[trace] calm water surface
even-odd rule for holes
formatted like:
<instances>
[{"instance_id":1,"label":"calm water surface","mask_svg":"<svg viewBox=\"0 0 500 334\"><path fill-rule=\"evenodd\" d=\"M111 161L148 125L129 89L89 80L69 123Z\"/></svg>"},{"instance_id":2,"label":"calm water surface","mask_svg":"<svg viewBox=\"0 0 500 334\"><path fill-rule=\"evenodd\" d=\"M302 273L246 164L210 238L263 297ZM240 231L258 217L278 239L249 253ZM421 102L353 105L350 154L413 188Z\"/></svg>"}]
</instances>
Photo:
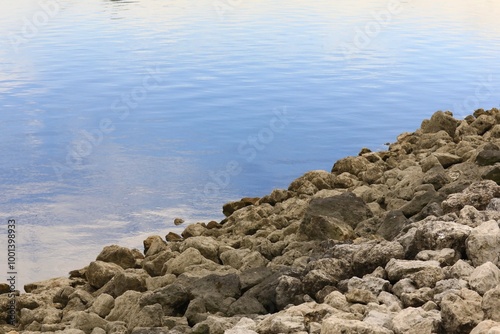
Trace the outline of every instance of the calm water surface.
<instances>
[{"instance_id":1,"label":"calm water surface","mask_svg":"<svg viewBox=\"0 0 500 334\"><path fill-rule=\"evenodd\" d=\"M117 244L140 248L145 236L176 230L172 223L176 216L191 222L222 218L221 204L245 196L261 196L276 188L286 188L293 179L312 169L329 169L337 158L358 153L361 146L377 150L404 131L412 131L436 110L451 110L460 118L477 108L499 107L500 4L496 1L442 0L412 0L310 1L140 0L118 1L24 0L0 3L0 27L2 34L0 53L0 219L16 218L17 226L19 284L62 275L93 260L104 245ZM6 269L6 258L2 256L0 264Z\"/></svg>"}]
</instances>

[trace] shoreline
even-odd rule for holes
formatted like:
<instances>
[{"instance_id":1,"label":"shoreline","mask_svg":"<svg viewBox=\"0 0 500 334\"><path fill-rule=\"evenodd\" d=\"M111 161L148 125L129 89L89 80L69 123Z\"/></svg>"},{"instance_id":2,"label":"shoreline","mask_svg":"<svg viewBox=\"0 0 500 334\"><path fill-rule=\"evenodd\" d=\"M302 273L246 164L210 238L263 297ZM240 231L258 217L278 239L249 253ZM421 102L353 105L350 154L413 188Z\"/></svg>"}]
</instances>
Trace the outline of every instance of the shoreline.
<instances>
[{"instance_id":1,"label":"shoreline","mask_svg":"<svg viewBox=\"0 0 500 334\"><path fill-rule=\"evenodd\" d=\"M106 246L88 266L70 272L68 276L25 285L25 293L13 297L5 286L0 286L0 334L13 330L25 333L53 332L62 334L145 333L226 333L230 334L303 333L448 333L486 333L492 328L500 331L500 199L500 109L480 110L462 120L456 120L450 112L436 112L414 132L400 134L387 150L374 152L364 147L357 156L343 158L334 163L331 171L310 171L292 182L287 189L276 189L261 198L246 198L225 204L222 209L225 216L223 220L188 225L181 234L170 233L165 237L151 236L144 240L144 250L130 249L116 245ZM6 326L9 308L14 311L17 327Z\"/></svg>"}]
</instances>

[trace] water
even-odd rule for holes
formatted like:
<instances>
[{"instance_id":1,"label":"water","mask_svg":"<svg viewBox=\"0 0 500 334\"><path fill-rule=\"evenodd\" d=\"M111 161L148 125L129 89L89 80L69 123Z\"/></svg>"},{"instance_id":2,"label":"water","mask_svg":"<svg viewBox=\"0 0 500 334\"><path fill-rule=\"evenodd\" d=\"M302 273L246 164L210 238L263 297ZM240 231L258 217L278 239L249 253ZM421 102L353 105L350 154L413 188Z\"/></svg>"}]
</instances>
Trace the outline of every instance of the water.
<instances>
[{"instance_id":1,"label":"water","mask_svg":"<svg viewBox=\"0 0 500 334\"><path fill-rule=\"evenodd\" d=\"M358 153L361 146L379 150L403 131L413 131L436 110L452 110L460 118L478 108L499 107L500 48L499 3L494 1L444 0L415 0L311 1L139 0L119 1L91 0L80 2L67 0L15 1L0 0L0 26L2 37L0 52L0 220L17 219L17 253L18 285L65 274L71 269L80 268L92 261L104 245L115 244L141 248L142 241L147 235L179 231L171 224L176 216L191 222L222 219L221 204L246 196L261 196L276 188L286 188L291 181L310 169L330 170L335 159ZM6 255L0 263L6 269Z\"/></svg>"}]
</instances>

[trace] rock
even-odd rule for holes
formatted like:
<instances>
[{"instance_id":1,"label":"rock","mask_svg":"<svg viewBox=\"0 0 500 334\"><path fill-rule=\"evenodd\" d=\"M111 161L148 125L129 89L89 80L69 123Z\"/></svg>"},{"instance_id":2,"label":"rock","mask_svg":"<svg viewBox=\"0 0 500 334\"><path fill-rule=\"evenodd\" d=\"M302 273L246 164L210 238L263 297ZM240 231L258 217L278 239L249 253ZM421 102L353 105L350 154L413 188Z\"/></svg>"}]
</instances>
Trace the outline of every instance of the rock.
<instances>
[{"instance_id":1,"label":"rock","mask_svg":"<svg viewBox=\"0 0 500 334\"><path fill-rule=\"evenodd\" d=\"M136 327L131 330L130 334L164 334L169 333L168 328L164 327Z\"/></svg>"},{"instance_id":2,"label":"rock","mask_svg":"<svg viewBox=\"0 0 500 334\"><path fill-rule=\"evenodd\" d=\"M462 162L462 158L456 155L448 153L441 153L435 152L437 153L433 153L433 154L437 159L442 166L443 168L447 168L455 164Z\"/></svg>"},{"instance_id":3,"label":"rock","mask_svg":"<svg viewBox=\"0 0 500 334\"><path fill-rule=\"evenodd\" d=\"M482 135L490 129L495 125L495 118L492 117L488 115L480 115L475 121L470 124L471 126L472 127L476 129L478 135Z\"/></svg>"},{"instance_id":4,"label":"rock","mask_svg":"<svg viewBox=\"0 0 500 334\"><path fill-rule=\"evenodd\" d=\"M139 292L139 303L133 302L142 306L158 304L162 306L164 316L179 316L184 315L192 296L186 287L176 282L165 287L154 291L155 292L146 292L141 295ZM117 298L115 302L115 307L110 315L107 319L111 316L117 307L118 300L127 294L136 293L133 291L127 291L125 294ZM115 315L112 319L120 320L122 318ZM136 294L131 296L135 298ZM139 309L134 311L138 313Z\"/></svg>"},{"instance_id":5,"label":"rock","mask_svg":"<svg viewBox=\"0 0 500 334\"><path fill-rule=\"evenodd\" d=\"M384 279L367 275L362 278L357 277L353 277L348 280L348 292L355 289L367 291L371 292L375 297L379 295L382 291L388 291L390 287L390 282Z\"/></svg>"},{"instance_id":6,"label":"rock","mask_svg":"<svg viewBox=\"0 0 500 334\"><path fill-rule=\"evenodd\" d=\"M500 285L498 285L491 289L490 289L484 294L481 306L485 314L485 318L495 321L500 322Z\"/></svg>"},{"instance_id":7,"label":"rock","mask_svg":"<svg viewBox=\"0 0 500 334\"><path fill-rule=\"evenodd\" d=\"M436 251L430 250L424 250L419 252L415 257L416 260L427 261L431 261L431 260L439 262L441 266L452 266L455 262L459 260L459 255L454 249L448 248L444 248Z\"/></svg>"},{"instance_id":8,"label":"rock","mask_svg":"<svg viewBox=\"0 0 500 334\"><path fill-rule=\"evenodd\" d=\"M198 250L205 258L217 263L219 262L218 252L219 250L219 245L215 239L211 237L197 236L186 239L186 241L181 244L180 249L180 253L184 252L187 248L194 248Z\"/></svg>"},{"instance_id":9,"label":"rock","mask_svg":"<svg viewBox=\"0 0 500 334\"><path fill-rule=\"evenodd\" d=\"M387 240L392 240L410 223L401 210L393 210L388 212L387 213L377 231L377 235L378 234Z\"/></svg>"},{"instance_id":10,"label":"rock","mask_svg":"<svg viewBox=\"0 0 500 334\"><path fill-rule=\"evenodd\" d=\"M162 306L159 304L154 304L152 305L147 305L142 308L139 313L134 315L129 322L129 328L144 327L162 327L162 317L163 315L162 310Z\"/></svg>"},{"instance_id":11,"label":"rock","mask_svg":"<svg viewBox=\"0 0 500 334\"><path fill-rule=\"evenodd\" d=\"M231 214L240 209L250 205L255 205L259 200L259 198L242 198L241 200L233 202L228 203L223 206L223 214L228 218Z\"/></svg>"},{"instance_id":12,"label":"rock","mask_svg":"<svg viewBox=\"0 0 500 334\"><path fill-rule=\"evenodd\" d=\"M163 274L164 267L165 263L174 258L180 253L176 252L173 252L170 250L164 250L158 253L157 253L152 256L147 256L145 260L141 263L144 270L151 276L159 276Z\"/></svg>"},{"instance_id":13,"label":"rock","mask_svg":"<svg viewBox=\"0 0 500 334\"><path fill-rule=\"evenodd\" d=\"M195 223L197 224L191 224L187 226L181 234L184 239L188 239L188 238L196 236L200 236L204 234L206 230L206 228L203 224L199 223Z\"/></svg>"},{"instance_id":14,"label":"rock","mask_svg":"<svg viewBox=\"0 0 500 334\"><path fill-rule=\"evenodd\" d=\"M184 219L180 218L175 218L174 221L174 225L177 226L181 225L185 222Z\"/></svg>"},{"instance_id":15,"label":"rock","mask_svg":"<svg viewBox=\"0 0 500 334\"><path fill-rule=\"evenodd\" d=\"M344 260L331 258L327 258L313 261L308 264L306 269L307 273L302 280L305 292L313 296L318 291L329 285L335 286L340 281L350 276L351 271L350 268L349 263Z\"/></svg>"},{"instance_id":16,"label":"rock","mask_svg":"<svg viewBox=\"0 0 500 334\"><path fill-rule=\"evenodd\" d=\"M500 162L500 150L497 146L496 149L484 149L477 154L475 162L480 166L484 166L493 165L498 162Z\"/></svg>"},{"instance_id":17,"label":"rock","mask_svg":"<svg viewBox=\"0 0 500 334\"><path fill-rule=\"evenodd\" d=\"M370 324L362 321L356 320L351 320L339 318L336 316L331 316L323 321L321 329L321 333L332 333L355 334L393 334L393 331L383 327L375 325Z\"/></svg>"},{"instance_id":18,"label":"rock","mask_svg":"<svg viewBox=\"0 0 500 334\"><path fill-rule=\"evenodd\" d=\"M439 262L435 261L421 261L403 260L391 259L385 268L386 272L387 270L388 277L391 282L396 282L404 278L406 278L417 272L421 271L428 268L440 268Z\"/></svg>"},{"instance_id":19,"label":"rock","mask_svg":"<svg viewBox=\"0 0 500 334\"><path fill-rule=\"evenodd\" d=\"M400 208L403 213L406 217L410 217L418 213L425 207L430 203L437 201L441 198L435 190L433 185L422 185L417 187L412 199L407 203Z\"/></svg>"},{"instance_id":20,"label":"rock","mask_svg":"<svg viewBox=\"0 0 500 334\"><path fill-rule=\"evenodd\" d=\"M389 311L394 312L398 312L402 310L403 306L402 302L399 299L399 298L392 294L385 291L383 291L378 295L377 299L379 303L386 306Z\"/></svg>"},{"instance_id":21,"label":"rock","mask_svg":"<svg viewBox=\"0 0 500 334\"><path fill-rule=\"evenodd\" d=\"M404 250L401 244L395 241L387 241L374 242L369 242L362 244L352 257L352 265L353 273L360 278L366 274L370 273L378 267L385 267L388 262L392 259L399 259L404 258Z\"/></svg>"},{"instance_id":22,"label":"rock","mask_svg":"<svg viewBox=\"0 0 500 334\"><path fill-rule=\"evenodd\" d=\"M491 200L496 197L500 197L500 186L493 181L489 180L484 180L472 184L467 188L463 192L449 195L447 199L442 202L442 207L445 213L454 212L458 212L466 205L470 205L479 210L484 210Z\"/></svg>"},{"instance_id":23,"label":"rock","mask_svg":"<svg viewBox=\"0 0 500 334\"><path fill-rule=\"evenodd\" d=\"M284 312L280 312L274 314L267 317L257 325L256 331L260 334L273 334L277 333L290 334L305 331L304 317L299 315L291 315Z\"/></svg>"},{"instance_id":24,"label":"rock","mask_svg":"<svg viewBox=\"0 0 500 334\"><path fill-rule=\"evenodd\" d=\"M419 223L407 252L407 256L412 257L422 250L439 250L447 248L455 250L459 254L465 254L465 241L473 229L468 226L452 222L441 221L434 219L426 219Z\"/></svg>"},{"instance_id":25,"label":"rock","mask_svg":"<svg viewBox=\"0 0 500 334\"><path fill-rule=\"evenodd\" d=\"M331 217L335 218L347 224L353 228L355 228L358 223L373 216L371 211L361 198L357 197L353 192L345 192L343 194L326 198L317 198L310 201L306 214L306 217L317 217L315 216Z\"/></svg>"},{"instance_id":26,"label":"rock","mask_svg":"<svg viewBox=\"0 0 500 334\"><path fill-rule=\"evenodd\" d=\"M166 250L168 249L167 245L163 239L160 236L156 235L154 236L150 236L143 241L144 250L144 254L147 256L151 256Z\"/></svg>"},{"instance_id":27,"label":"rock","mask_svg":"<svg viewBox=\"0 0 500 334\"><path fill-rule=\"evenodd\" d=\"M472 334L496 334L500 333L500 322L496 322L491 320L485 320L481 322L469 333Z\"/></svg>"},{"instance_id":28,"label":"rock","mask_svg":"<svg viewBox=\"0 0 500 334\"><path fill-rule=\"evenodd\" d=\"M114 280L114 296L119 296L126 291L131 290L142 292L147 290L146 285L146 279L150 276L142 269L127 269L126 271L120 272L115 275Z\"/></svg>"},{"instance_id":29,"label":"rock","mask_svg":"<svg viewBox=\"0 0 500 334\"><path fill-rule=\"evenodd\" d=\"M349 309L349 304L344 294L343 294L338 291L333 291L325 297L324 302L325 303L336 309L347 312Z\"/></svg>"},{"instance_id":30,"label":"rock","mask_svg":"<svg viewBox=\"0 0 500 334\"><path fill-rule=\"evenodd\" d=\"M183 240L183 237L179 235L178 234L173 232L170 232L165 236L165 240L168 242L179 242Z\"/></svg>"},{"instance_id":31,"label":"rock","mask_svg":"<svg viewBox=\"0 0 500 334\"><path fill-rule=\"evenodd\" d=\"M457 128L460 123L450 115L441 111L438 111L431 116L430 120L424 120L421 125L421 128L424 133L434 133L438 132L442 130L446 131L450 137L454 137Z\"/></svg>"},{"instance_id":32,"label":"rock","mask_svg":"<svg viewBox=\"0 0 500 334\"><path fill-rule=\"evenodd\" d=\"M346 298L349 303L352 303L367 304L376 302L377 300L376 296L370 291L368 290L364 290L356 288L350 288L346 294Z\"/></svg>"},{"instance_id":33,"label":"rock","mask_svg":"<svg viewBox=\"0 0 500 334\"><path fill-rule=\"evenodd\" d=\"M474 269L474 270L469 277L468 282L471 288L472 289L481 295L483 295L489 290L494 288L500 284L500 269L494 264L490 262L486 262L478 267Z\"/></svg>"},{"instance_id":34,"label":"rock","mask_svg":"<svg viewBox=\"0 0 500 334\"><path fill-rule=\"evenodd\" d=\"M94 313L88 313L81 311L75 314L70 324L71 328L79 329L83 331L87 334L90 334L94 328L98 327L102 329L105 329L107 325L107 321L103 319Z\"/></svg>"},{"instance_id":35,"label":"rock","mask_svg":"<svg viewBox=\"0 0 500 334\"><path fill-rule=\"evenodd\" d=\"M392 322L394 315L394 314L387 312L383 312L375 310L370 310L363 320L363 322L364 322L368 324L386 328L391 328Z\"/></svg>"},{"instance_id":36,"label":"rock","mask_svg":"<svg viewBox=\"0 0 500 334\"><path fill-rule=\"evenodd\" d=\"M474 266L478 266L489 261L496 265L500 265L500 249L498 245L500 244L500 229L496 220L491 220L482 223L482 224L472 230L466 241L466 247L467 255L472 262Z\"/></svg>"},{"instance_id":37,"label":"rock","mask_svg":"<svg viewBox=\"0 0 500 334\"><path fill-rule=\"evenodd\" d=\"M206 320L200 323L193 327L193 334L207 333L212 334L224 334L226 330L227 330L234 326L235 322L233 319L217 316L212 315L208 316Z\"/></svg>"},{"instance_id":38,"label":"rock","mask_svg":"<svg viewBox=\"0 0 500 334\"><path fill-rule=\"evenodd\" d=\"M431 311L427 312L421 308L408 307L395 315L392 321L392 328L395 334L428 334L440 332L441 316L438 311Z\"/></svg>"},{"instance_id":39,"label":"rock","mask_svg":"<svg viewBox=\"0 0 500 334\"><path fill-rule=\"evenodd\" d=\"M248 296L243 296L230 305L227 313L229 316L240 315L262 314L266 314L267 310L264 307L256 298Z\"/></svg>"},{"instance_id":40,"label":"rock","mask_svg":"<svg viewBox=\"0 0 500 334\"><path fill-rule=\"evenodd\" d=\"M135 267L136 261L134 254L130 249L116 245L113 245L104 247L100 254L97 256L96 260L100 261L113 263L118 265L124 269L133 268Z\"/></svg>"},{"instance_id":41,"label":"rock","mask_svg":"<svg viewBox=\"0 0 500 334\"><path fill-rule=\"evenodd\" d=\"M487 180L491 180L494 182L498 184L500 184L500 166L494 166L489 169L490 170L485 170L482 175L482 179Z\"/></svg>"},{"instance_id":42,"label":"rock","mask_svg":"<svg viewBox=\"0 0 500 334\"><path fill-rule=\"evenodd\" d=\"M463 289L458 292L453 292L445 295L441 303L441 314L443 321L443 326L447 333L468 333L482 321L484 316L483 310L481 308L481 304L482 300L480 295L473 291L467 289Z\"/></svg>"},{"instance_id":43,"label":"rock","mask_svg":"<svg viewBox=\"0 0 500 334\"><path fill-rule=\"evenodd\" d=\"M175 281L176 277L175 275L171 274L167 274L163 276L151 277L146 278L146 289L152 291L161 288L173 283Z\"/></svg>"},{"instance_id":44,"label":"rock","mask_svg":"<svg viewBox=\"0 0 500 334\"><path fill-rule=\"evenodd\" d=\"M400 298L403 303L404 307L419 307L424 305L433 299L433 290L429 287L423 287L417 290L409 292L402 292Z\"/></svg>"},{"instance_id":45,"label":"rock","mask_svg":"<svg viewBox=\"0 0 500 334\"><path fill-rule=\"evenodd\" d=\"M470 264L462 260L458 260L450 269L449 271L449 275L454 278L467 279L472 273L474 269Z\"/></svg>"},{"instance_id":46,"label":"rock","mask_svg":"<svg viewBox=\"0 0 500 334\"><path fill-rule=\"evenodd\" d=\"M298 236L300 240L326 240L330 239L337 240L347 240L355 238L355 233L349 225L333 217L321 216L309 216L302 221L299 226Z\"/></svg>"},{"instance_id":47,"label":"rock","mask_svg":"<svg viewBox=\"0 0 500 334\"><path fill-rule=\"evenodd\" d=\"M332 173L339 175L343 173L349 173L356 176L360 173L366 170L370 163L365 157L361 156L355 157L348 157L338 160L334 165L332 169Z\"/></svg>"},{"instance_id":48,"label":"rock","mask_svg":"<svg viewBox=\"0 0 500 334\"><path fill-rule=\"evenodd\" d=\"M137 291L131 291L127 291L116 299L114 307L105 319L110 322L115 321L123 321L129 325L141 310L141 306L139 305L139 301L141 298L141 293Z\"/></svg>"},{"instance_id":49,"label":"rock","mask_svg":"<svg viewBox=\"0 0 500 334\"><path fill-rule=\"evenodd\" d=\"M108 262L99 261L95 261L90 263L85 275L90 285L96 288L100 288L113 278L119 272L123 271L123 268L117 264Z\"/></svg>"},{"instance_id":50,"label":"rock","mask_svg":"<svg viewBox=\"0 0 500 334\"><path fill-rule=\"evenodd\" d=\"M110 313L114 306L115 301L113 297L111 295L103 293L96 298L89 309L89 311L94 313L101 317L102 318L104 318Z\"/></svg>"},{"instance_id":51,"label":"rock","mask_svg":"<svg viewBox=\"0 0 500 334\"><path fill-rule=\"evenodd\" d=\"M302 282L298 279L294 277L283 275L278 280L278 284L276 288L276 304L278 309L280 310L286 307L287 305L292 304L296 305L302 302L303 291L303 287Z\"/></svg>"},{"instance_id":52,"label":"rock","mask_svg":"<svg viewBox=\"0 0 500 334\"><path fill-rule=\"evenodd\" d=\"M166 270L167 273L172 274L179 275L185 272L188 267L190 266L207 264L217 266L214 262L207 259L200 253L200 251L194 248L188 248L178 256L167 261L165 265L167 269Z\"/></svg>"}]
</instances>

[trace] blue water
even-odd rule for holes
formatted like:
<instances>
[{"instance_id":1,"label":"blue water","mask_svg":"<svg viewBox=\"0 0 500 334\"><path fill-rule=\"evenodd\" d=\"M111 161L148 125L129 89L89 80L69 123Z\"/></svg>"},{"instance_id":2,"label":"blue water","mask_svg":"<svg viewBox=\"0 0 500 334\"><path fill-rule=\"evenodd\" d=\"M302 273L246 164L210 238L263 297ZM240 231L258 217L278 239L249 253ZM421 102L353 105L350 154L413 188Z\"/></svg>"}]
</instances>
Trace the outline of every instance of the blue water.
<instances>
[{"instance_id":1,"label":"blue water","mask_svg":"<svg viewBox=\"0 0 500 334\"><path fill-rule=\"evenodd\" d=\"M221 204L246 196L261 196L276 188L286 188L291 181L310 169L330 170L335 159L357 154L362 146L380 151L401 132L414 130L436 110L452 110L459 119L479 108L499 107L500 47L500 3L493 1L443 0L405 0L317 1L168 0L116 1L23 0L0 3L0 27L2 34L0 53L0 219L15 218L18 222L19 284L65 274L92 261L103 246L112 243L139 248L146 235L180 231L171 224L177 216L191 222L222 219Z\"/></svg>"}]
</instances>

